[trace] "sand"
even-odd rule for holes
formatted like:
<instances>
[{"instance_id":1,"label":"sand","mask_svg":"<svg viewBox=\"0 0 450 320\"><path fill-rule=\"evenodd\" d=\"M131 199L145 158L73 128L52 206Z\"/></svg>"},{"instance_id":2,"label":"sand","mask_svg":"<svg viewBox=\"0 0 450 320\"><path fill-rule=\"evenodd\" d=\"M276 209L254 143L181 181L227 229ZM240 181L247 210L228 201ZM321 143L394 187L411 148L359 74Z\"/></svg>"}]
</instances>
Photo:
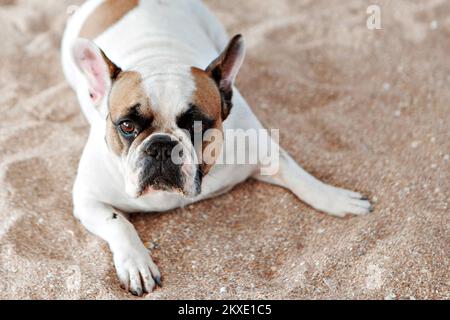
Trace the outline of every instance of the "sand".
<instances>
[{"instance_id":1,"label":"sand","mask_svg":"<svg viewBox=\"0 0 450 320\"><path fill-rule=\"evenodd\" d=\"M248 41L248 57L239 79L239 87L263 122L270 128L281 128L282 145L307 169L326 182L369 194L377 209L369 216L338 219L314 211L285 190L253 181L242 184L227 195L168 213L135 215L132 219L140 235L149 246L164 276L164 287L149 295L148 299L232 299L254 298L291 299L450 299L450 293L450 89L450 3L446 1L378 1L382 8L382 30L367 30L366 23L368 1L233 0L207 2L232 33L242 32ZM0 0L0 111L0 299L136 299L120 289L106 243L87 232L72 215L71 191L78 161L88 133L88 126L80 112L74 94L64 81L59 62L59 47L68 7L81 1Z\"/></svg>"}]
</instances>

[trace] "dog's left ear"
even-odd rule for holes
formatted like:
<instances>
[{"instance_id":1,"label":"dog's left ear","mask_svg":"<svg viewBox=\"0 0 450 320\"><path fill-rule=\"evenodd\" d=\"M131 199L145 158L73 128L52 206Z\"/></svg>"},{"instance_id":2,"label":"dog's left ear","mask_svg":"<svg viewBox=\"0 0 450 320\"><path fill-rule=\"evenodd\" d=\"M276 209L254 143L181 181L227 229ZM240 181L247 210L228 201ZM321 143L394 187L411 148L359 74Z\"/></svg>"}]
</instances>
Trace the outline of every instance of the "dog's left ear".
<instances>
[{"instance_id":1,"label":"dog's left ear","mask_svg":"<svg viewBox=\"0 0 450 320\"><path fill-rule=\"evenodd\" d=\"M209 65L206 71L216 82L220 90L224 100L224 103L222 111L222 120L226 119L230 113L232 106L233 86L239 71L243 63L245 56L245 44L242 35L236 35L230 42L227 47L221 55Z\"/></svg>"}]
</instances>

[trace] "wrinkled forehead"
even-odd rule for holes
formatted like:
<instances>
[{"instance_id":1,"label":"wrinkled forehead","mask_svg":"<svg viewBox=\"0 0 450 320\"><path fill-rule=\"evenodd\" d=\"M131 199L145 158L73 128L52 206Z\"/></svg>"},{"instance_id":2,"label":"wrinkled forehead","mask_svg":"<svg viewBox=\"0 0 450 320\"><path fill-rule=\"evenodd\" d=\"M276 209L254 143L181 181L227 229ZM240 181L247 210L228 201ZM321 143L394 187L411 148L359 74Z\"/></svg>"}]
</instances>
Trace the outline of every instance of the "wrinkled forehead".
<instances>
[{"instance_id":1,"label":"wrinkled forehead","mask_svg":"<svg viewBox=\"0 0 450 320\"><path fill-rule=\"evenodd\" d=\"M142 71L143 83L143 88L149 98L150 105L154 113L167 120L174 119L181 112L188 107L188 103L196 89L196 84L189 67L181 66L164 66L153 70L154 66L150 66L148 70L143 69Z\"/></svg>"},{"instance_id":2,"label":"wrinkled forehead","mask_svg":"<svg viewBox=\"0 0 450 320\"><path fill-rule=\"evenodd\" d=\"M190 67L170 66L156 70L150 70L130 71L122 72L112 87L109 99L109 103L110 113L113 121L118 121L134 111L138 105L141 115L151 118L156 119L160 122L167 123L175 121L178 116L189 109L193 105L200 109L209 116L217 119L220 117L221 103L221 98L219 90L213 80L203 71L199 69Z\"/></svg>"}]
</instances>

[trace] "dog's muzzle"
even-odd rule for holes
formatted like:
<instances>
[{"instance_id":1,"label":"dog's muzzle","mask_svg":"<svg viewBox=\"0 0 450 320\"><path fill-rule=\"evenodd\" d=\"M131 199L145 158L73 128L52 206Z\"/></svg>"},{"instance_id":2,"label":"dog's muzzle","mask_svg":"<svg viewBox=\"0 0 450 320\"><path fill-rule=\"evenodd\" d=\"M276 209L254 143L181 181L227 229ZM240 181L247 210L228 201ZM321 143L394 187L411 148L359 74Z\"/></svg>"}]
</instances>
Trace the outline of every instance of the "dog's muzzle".
<instances>
[{"instance_id":1,"label":"dog's muzzle","mask_svg":"<svg viewBox=\"0 0 450 320\"><path fill-rule=\"evenodd\" d=\"M173 141L169 136L161 135L154 137L143 146L142 164L143 170L141 171L140 180L141 193L145 193L150 188L154 190L167 191L172 191L177 190L182 191L184 183L184 178L181 171L182 165L176 163L172 157L172 153L179 143L177 141Z\"/></svg>"}]
</instances>

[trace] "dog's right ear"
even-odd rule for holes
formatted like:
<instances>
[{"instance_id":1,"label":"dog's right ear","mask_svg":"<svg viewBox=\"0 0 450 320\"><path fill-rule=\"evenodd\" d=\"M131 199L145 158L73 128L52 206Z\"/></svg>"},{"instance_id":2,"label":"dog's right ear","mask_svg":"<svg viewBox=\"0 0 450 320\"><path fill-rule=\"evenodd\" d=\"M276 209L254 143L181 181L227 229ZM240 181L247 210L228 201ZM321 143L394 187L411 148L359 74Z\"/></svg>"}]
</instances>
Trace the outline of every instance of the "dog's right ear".
<instances>
[{"instance_id":1,"label":"dog's right ear","mask_svg":"<svg viewBox=\"0 0 450 320\"><path fill-rule=\"evenodd\" d=\"M111 88L113 81L117 78L121 71L121 69L114 64L95 43L89 40L79 38L79 39L75 41L72 51L75 62L77 66L88 82L89 89L89 93L94 105L99 105L100 103L107 94Z\"/></svg>"},{"instance_id":2,"label":"dog's right ear","mask_svg":"<svg viewBox=\"0 0 450 320\"><path fill-rule=\"evenodd\" d=\"M232 106L233 86L239 71L243 63L245 56L245 45L243 37L239 34L234 37L219 57L215 60L207 67L206 71L214 80L216 82L225 101L222 112L222 120L226 119L230 113Z\"/></svg>"}]
</instances>

